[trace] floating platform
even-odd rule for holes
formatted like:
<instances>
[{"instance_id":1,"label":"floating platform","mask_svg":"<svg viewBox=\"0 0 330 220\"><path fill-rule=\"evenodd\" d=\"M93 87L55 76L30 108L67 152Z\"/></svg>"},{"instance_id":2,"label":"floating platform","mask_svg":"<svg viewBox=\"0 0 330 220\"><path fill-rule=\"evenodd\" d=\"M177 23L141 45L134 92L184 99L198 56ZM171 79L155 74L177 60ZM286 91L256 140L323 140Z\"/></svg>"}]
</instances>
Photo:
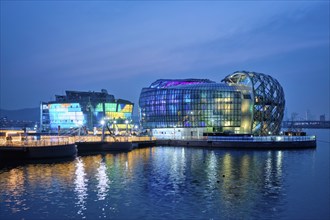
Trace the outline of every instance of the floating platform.
<instances>
[{"instance_id":1,"label":"floating platform","mask_svg":"<svg viewBox=\"0 0 330 220\"><path fill-rule=\"evenodd\" d=\"M248 149L301 149L316 148L316 136L303 136L299 137L285 136L269 136L247 137L229 137L208 137L207 139L199 140L157 140L156 143L157 146L183 146L196 147L219 148L225 148Z\"/></svg>"},{"instance_id":2,"label":"floating platform","mask_svg":"<svg viewBox=\"0 0 330 220\"><path fill-rule=\"evenodd\" d=\"M95 153L107 151L112 152L128 152L136 148L155 146L155 138L147 136L138 137L136 136L122 137L124 136L107 136L103 139L99 136L100 137L90 136L83 136L79 137L76 137L76 143L79 155L81 153L86 154L91 153Z\"/></svg>"},{"instance_id":3,"label":"floating platform","mask_svg":"<svg viewBox=\"0 0 330 220\"><path fill-rule=\"evenodd\" d=\"M77 149L74 143L70 143L72 144L65 144L46 146L0 146L0 159L2 160L17 159L19 160L42 159L67 158L71 157L75 157L77 153Z\"/></svg>"}]
</instances>

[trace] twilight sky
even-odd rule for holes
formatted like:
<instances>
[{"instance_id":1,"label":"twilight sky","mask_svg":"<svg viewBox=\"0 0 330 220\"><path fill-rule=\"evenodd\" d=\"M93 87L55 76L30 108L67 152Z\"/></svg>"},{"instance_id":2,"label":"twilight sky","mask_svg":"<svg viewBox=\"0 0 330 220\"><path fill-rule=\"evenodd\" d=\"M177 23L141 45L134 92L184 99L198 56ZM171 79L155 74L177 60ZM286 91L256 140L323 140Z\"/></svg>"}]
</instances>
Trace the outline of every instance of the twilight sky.
<instances>
[{"instance_id":1,"label":"twilight sky","mask_svg":"<svg viewBox=\"0 0 330 220\"><path fill-rule=\"evenodd\" d=\"M45 1L1 1L1 42L0 109L15 109L39 106L40 101L54 100L54 94L64 94L64 90L99 91L104 88L116 97L131 100L138 106L138 98L142 87L146 87L156 80L162 78L206 78L219 82L227 75L238 70L245 70L266 73L276 78L284 88L288 115L296 111L300 117L305 117L307 110L318 120L320 114L325 114L329 121L330 80L329 73L329 1L235 1L205 2L191 1L173 2L169 1L153 2L129 2Z\"/></svg>"}]
</instances>

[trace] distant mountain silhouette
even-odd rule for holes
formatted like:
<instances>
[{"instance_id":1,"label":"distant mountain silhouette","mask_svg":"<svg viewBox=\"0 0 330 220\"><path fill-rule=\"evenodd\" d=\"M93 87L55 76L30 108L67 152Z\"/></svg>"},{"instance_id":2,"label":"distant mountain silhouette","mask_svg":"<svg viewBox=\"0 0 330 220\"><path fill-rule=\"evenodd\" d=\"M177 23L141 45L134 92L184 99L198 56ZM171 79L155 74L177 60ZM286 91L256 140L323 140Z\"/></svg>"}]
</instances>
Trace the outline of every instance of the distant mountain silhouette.
<instances>
[{"instance_id":1,"label":"distant mountain silhouette","mask_svg":"<svg viewBox=\"0 0 330 220\"><path fill-rule=\"evenodd\" d=\"M40 108L38 107L34 108L29 108L14 110L10 110L0 109L0 118L5 117L6 117L10 120L18 120L35 121L39 121L40 119Z\"/></svg>"}]
</instances>

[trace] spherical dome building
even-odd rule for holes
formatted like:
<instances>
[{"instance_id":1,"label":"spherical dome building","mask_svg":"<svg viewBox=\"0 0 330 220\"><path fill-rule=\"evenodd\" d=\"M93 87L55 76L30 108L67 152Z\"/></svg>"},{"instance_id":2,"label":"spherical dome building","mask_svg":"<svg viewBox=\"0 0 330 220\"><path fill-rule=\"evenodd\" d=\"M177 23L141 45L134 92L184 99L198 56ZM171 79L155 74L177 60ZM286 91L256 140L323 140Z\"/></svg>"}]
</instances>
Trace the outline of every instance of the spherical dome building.
<instances>
[{"instance_id":1,"label":"spherical dome building","mask_svg":"<svg viewBox=\"0 0 330 220\"><path fill-rule=\"evenodd\" d=\"M253 103L253 115L252 134L259 135L278 134L280 130L283 117L284 114L285 102L284 92L283 89L277 80L270 76L265 74L261 73L242 71L237 71L232 74L225 77L222 81L230 85L235 85L240 84L249 86L251 89L251 93L253 96L254 105Z\"/></svg>"},{"instance_id":2,"label":"spherical dome building","mask_svg":"<svg viewBox=\"0 0 330 220\"><path fill-rule=\"evenodd\" d=\"M220 83L205 79L161 79L156 81L146 88L142 89L139 101L140 120L142 128L152 130L153 135L157 137L170 138L190 138L203 136L206 133L243 134L266 135L279 133L284 111L285 102L283 89L277 80L266 74L252 72L240 71L229 75L223 79Z\"/></svg>"}]
</instances>

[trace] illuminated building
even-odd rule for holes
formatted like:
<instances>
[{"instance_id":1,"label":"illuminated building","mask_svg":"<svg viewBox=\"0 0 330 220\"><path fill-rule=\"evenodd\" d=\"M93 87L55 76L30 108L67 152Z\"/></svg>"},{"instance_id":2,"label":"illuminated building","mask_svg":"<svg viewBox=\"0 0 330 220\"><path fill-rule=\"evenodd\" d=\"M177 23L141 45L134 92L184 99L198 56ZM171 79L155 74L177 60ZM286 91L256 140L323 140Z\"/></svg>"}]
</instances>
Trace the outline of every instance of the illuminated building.
<instances>
[{"instance_id":1,"label":"illuminated building","mask_svg":"<svg viewBox=\"0 0 330 220\"><path fill-rule=\"evenodd\" d=\"M42 102L40 107L41 117L41 131L52 131L60 129L70 129L84 126L90 131L101 126L100 123L104 118L111 120L115 123L118 129L125 129L127 125L125 123L126 120L132 120L133 103L129 101L121 99L116 99L104 89L99 92L90 92L70 91L66 91L66 95L55 95L56 101Z\"/></svg>"},{"instance_id":2,"label":"illuminated building","mask_svg":"<svg viewBox=\"0 0 330 220\"><path fill-rule=\"evenodd\" d=\"M201 138L205 133L242 134L267 135L279 133L284 111L285 102L283 89L277 80L266 74L252 72L240 71L227 76L219 83L205 79L189 79L175 80L161 79L156 81L146 88L142 89L139 101L139 107L141 124L143 128L152 130L153 135L160 138L178 139L185 138Z\"/></svg>"}]
</instances>

